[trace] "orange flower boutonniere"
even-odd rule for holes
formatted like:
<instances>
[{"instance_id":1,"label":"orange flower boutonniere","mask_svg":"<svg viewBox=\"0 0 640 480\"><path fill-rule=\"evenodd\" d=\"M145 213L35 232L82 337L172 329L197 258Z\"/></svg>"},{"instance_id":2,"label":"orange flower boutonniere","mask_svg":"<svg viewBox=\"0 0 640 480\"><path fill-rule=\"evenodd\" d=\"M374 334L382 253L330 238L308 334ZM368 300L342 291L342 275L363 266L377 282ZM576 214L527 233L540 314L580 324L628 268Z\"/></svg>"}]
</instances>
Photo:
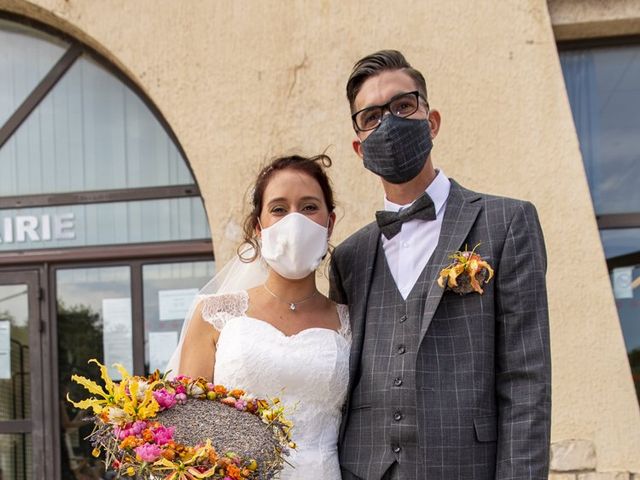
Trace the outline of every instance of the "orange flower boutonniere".
<instances>
[{"instance_id":1,"label":"orange flower boutonniere","mask_svg":"<svg viewBox=\"0 0 640 480\"><path fill-rule=\"evenodd\" d=\"M443 288L450 290L461 295L473 292L484 293L481 284L489 282L494 274L493 270L489 264L478 254L474 252L480 244L477 244L472 251L468 251L466 247L464 251L457 251L448 256L454 261L451 264L441 270L438 279L438 285Z\"/></svg>"}]
</instances>

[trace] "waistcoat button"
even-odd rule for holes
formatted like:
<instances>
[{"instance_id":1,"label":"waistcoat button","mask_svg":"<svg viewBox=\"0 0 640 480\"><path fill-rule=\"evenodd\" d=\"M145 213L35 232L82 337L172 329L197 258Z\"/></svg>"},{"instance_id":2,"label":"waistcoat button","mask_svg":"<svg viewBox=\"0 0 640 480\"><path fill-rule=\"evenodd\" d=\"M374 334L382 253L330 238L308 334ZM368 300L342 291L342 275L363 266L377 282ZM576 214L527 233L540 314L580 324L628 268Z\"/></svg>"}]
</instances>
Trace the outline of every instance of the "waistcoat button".
<instances>
[{"instance_id":1,"label":"waistcoat button","mask_svg":"<svg viewBox=\"0 0 640 480\"><path fill-rule=\"evenodd\" d=\"M403 382L401 378L395 378L394 381L394 385L397 387L401 386Z\"/></svg>"},{"instance_id":2,"label":"waistcoat button","mask_svg":"<svg viewBox=\"0 0 640 480\"><path fill-rule=\"evenodd\" d=\"M400 453L401 449L401 447L400 446L396 446L394 447L393 448L393 452L397 454L398 453Z\"/></svg>"},{"instance_id":3,"label":"waistcoat button","mask_svg":"<svg viewBox=\"0 0 640 480\"><path fill-rule=\"evenodd\" d=\"M405 315L404 315L400 317L399 322L402 323L406 321L407 320L407 316Z\"/></svg>"},{"instance_id":4,"label":"waistcoat button","mask_svg":"<svg viewBox=\"0 0 640 480\"><path fill-rule=\"evenodd\" d=\"M394 413L394 419L395 421L399 421L402 420L403 416L401 412L398 411Z\"/></svg>"},{"instance_id":5,"label":"waistcoat button","mask_svg":"<svg viewBox=\"0 0 640 480\"><path fill-rule=\"evenodd\" d=\"M397 350L397 353L401 355L405 353L406 351L406 349L404 345L400 345Z\"/></svg>"}]
</instances>

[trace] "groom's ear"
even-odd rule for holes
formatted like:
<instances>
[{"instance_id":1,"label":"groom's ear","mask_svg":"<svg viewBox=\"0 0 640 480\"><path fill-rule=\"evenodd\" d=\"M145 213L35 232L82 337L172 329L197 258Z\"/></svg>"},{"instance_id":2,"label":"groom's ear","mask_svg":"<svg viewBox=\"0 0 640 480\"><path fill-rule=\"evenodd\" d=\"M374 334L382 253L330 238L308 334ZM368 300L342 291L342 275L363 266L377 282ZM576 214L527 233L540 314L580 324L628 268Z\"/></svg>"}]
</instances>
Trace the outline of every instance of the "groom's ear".
<instances>
[{"instance_id":1,"label":"groom's ear","mask_svg":"<svg viewBox=\"0 0 640 480\"><path fill-rule=\"evenodd\" d=\"M352 143L352 147L356 154L362 159L363 159L362 147L362 143L360 139L356 137L353 141Z\"/></svg>"}]
</instances>

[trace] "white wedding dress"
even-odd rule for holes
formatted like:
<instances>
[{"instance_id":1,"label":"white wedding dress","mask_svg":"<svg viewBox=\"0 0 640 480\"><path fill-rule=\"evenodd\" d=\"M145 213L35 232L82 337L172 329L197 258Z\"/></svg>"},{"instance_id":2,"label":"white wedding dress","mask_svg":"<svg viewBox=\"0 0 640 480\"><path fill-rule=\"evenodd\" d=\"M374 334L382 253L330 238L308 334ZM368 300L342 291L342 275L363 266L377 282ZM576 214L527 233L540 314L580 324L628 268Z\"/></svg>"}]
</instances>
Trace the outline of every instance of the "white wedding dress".
<instances>
[{"instance_id":1,"label":"white wedding dress","mask_svg":"<svg viewBox=\"0 0 640 480\"><path fill-rule=\"evenodd\" d=\"M293 466L285 466L279 479L341 480L337 450L337 443L342 407L347 392L349 354L351 339L347 306L337 305L341 326L339 331L323 328L309 328L289 337L265 321L247 316L249 294L242 292L211 295L203 299L202 317L216 328L220 333L216 348L214 382L232 388L240 388L258 397L280 398L285 406L291 408L288 417L293 423L293 439L298 446L286 459Z\"/></svg>"}]
</instances>

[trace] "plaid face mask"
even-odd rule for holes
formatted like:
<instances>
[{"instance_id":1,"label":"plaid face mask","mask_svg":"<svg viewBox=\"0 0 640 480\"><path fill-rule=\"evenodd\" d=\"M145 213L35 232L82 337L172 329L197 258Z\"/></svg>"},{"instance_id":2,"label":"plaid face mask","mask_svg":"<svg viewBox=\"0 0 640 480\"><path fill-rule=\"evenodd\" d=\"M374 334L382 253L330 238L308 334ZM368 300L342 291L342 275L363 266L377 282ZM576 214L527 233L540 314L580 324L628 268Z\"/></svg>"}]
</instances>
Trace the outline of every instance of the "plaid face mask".
<instances>
[{"instance_id":1,"label":"plaid face mask","mask_svg":"<svg viewBox=\"0 0 640 480\"><path fill-rule=\"evenodd\" d=\"M364 161L364 167L391 183L398 184L405 183L413 179L421 172L432 149L431 133L429 124L426 119L415 119L401 118L388 114L374 132L362 142Z\"/></svg>"}]
</instances>

